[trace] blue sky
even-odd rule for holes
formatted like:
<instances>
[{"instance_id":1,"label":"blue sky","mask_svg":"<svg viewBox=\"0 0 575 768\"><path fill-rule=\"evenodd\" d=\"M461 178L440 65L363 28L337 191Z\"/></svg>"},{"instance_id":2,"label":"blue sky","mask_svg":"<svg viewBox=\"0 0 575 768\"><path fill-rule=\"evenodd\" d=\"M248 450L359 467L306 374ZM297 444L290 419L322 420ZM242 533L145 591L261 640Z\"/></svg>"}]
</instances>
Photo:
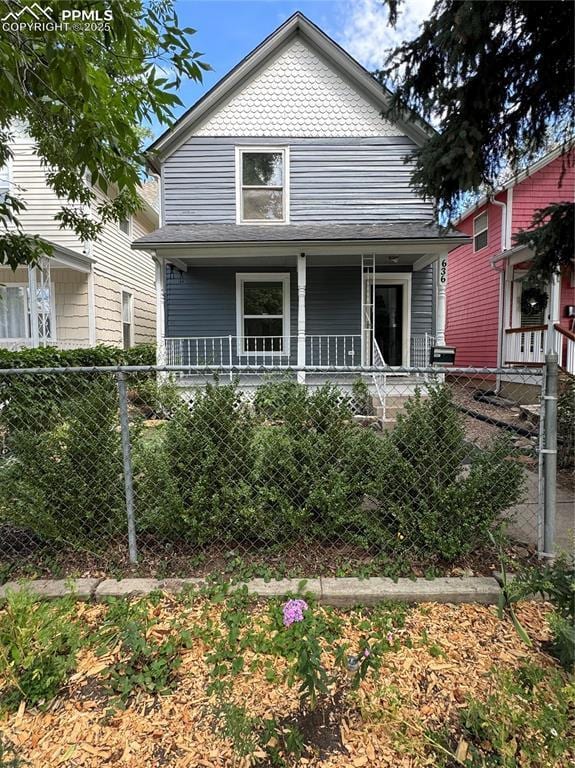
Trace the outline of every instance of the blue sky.
<instances>
[{"instance_id":1,"label":"blue sky","mask_svg":"<svg viewBox=\"0 0 575 768\"><path fill-rule=\"evenodd\" d=\"M419 24L427 15L433 0L406 0L397 29L393 31L387 24L387 13L378 0L176 0L176 6L181 26L188 26L198 30L192 41L193 48L204 53L204 58L215 70L205 74L203 83L185 82L180 91L180 98L188 108L269 34L297 10L305 14L370 70L382 62L384 50L405 38L410 38L416 34Z\"/></svg>"}]
</instances>

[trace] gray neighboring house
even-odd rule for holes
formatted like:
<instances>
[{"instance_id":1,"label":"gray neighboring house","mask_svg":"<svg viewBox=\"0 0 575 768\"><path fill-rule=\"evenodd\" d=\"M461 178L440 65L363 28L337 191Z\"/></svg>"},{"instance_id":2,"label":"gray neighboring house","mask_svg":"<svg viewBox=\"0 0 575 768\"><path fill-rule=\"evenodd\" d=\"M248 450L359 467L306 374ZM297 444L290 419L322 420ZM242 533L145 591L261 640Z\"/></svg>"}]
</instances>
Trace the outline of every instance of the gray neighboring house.
<instances>
[{"instance_id":1,"label":"gray neighboring house","mask_svg":"<svg viewBox=\"0 0 575 768\"><path fill-rule=\"evenodd\" d=\"M255 49L150 147L151 166L161 179L161 228L135 241L132 247L152 252L157 265L158 362L191 365L357 366L384 363L389 366L426 365L430 344L445 342L445 295L448 252L468 240L458 232L442 233L433 219L432 207L410 187L411 166L403 158L427 140L432 130L421 121L408 119L392 124L381 116L389 94L369 73L301 13L296 13Z\"/></svg>"}]
</instances>

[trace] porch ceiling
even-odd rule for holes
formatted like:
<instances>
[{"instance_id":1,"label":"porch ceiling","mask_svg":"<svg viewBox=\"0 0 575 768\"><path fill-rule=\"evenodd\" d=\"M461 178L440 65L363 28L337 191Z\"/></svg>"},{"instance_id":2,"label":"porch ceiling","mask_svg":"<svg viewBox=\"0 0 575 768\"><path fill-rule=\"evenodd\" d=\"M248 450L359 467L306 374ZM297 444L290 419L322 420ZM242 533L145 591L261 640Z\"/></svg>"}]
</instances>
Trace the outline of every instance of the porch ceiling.
<instances>
[{"instance_id":1,"label":"porch ceiling","mask_svg":"<svg viewBox=\"0 0 575 768\"><path fill-rule=\"evenodd\" d=\"M289 256L300 252L318 256L356 256L364 253L395 256L404 259L403 263L413 265L421 258L449 251L468 241L468 237L454 230L446 231L440 229L435 223L426 221L396 221L376 224L339 224L335 223L238 225L232 224L167 225L135 241L131 246L137 249L153 250L167 257L171 256L181 259L202 257L207 258L216 256L253 257L261 250L261 255Z\"/></svg>"}]
</instances>

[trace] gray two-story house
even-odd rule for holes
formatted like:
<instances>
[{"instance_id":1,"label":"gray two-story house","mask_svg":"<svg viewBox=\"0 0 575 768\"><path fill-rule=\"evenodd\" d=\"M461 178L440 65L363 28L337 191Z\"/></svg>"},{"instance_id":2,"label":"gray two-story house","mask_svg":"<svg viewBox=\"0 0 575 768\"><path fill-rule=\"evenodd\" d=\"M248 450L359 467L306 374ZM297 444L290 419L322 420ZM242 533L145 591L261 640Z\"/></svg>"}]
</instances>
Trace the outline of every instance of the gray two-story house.
<instances>
[{"instance_id":1,"label":"gray two-story house","mask_svg":"<svg viewBox=\"0 0 575 768\"><path fill-rule=\"evenodd\" d=\"M444 343L447 253L463 242L460 233L443 233L433 220L432 206L416 194L410 185L411 165L404 159L428 138L432 129L414 118L391 123L382 116L389 94L365 69L304 16L296 13L255 49L150 147L150 163L161 179L162 227L135 242L134 247L151 251L157 263L158 333L158 362L188 365L268 365L298 368L302 379L308 366L426 365L431 342Z\"/></svg>"}]
</instances>

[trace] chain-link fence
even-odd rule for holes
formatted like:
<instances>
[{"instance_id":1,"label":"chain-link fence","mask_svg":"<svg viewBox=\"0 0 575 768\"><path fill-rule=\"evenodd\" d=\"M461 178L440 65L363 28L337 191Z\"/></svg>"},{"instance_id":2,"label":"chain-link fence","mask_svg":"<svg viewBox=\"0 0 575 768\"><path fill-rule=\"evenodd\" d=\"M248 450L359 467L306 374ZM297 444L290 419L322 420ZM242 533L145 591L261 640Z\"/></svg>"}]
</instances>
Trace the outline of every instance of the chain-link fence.
<instances>
[{"instance_id":1,"label":"chain-link fence","mask_svg":"<svg viewBox=\"0 0 575 768\"><path fill-rule=\"evenodd\" d=\"M527 555L544 549L542 460L549 449L541 418L543 374L538 370L412 369L393 370L321 369L294 371L249 368L232 370L123 368L0 371L0 562L9 575L79 575L130 572L167 576L218 574L263 575L379 574L480 572L494 557L490 534L498 531Z\"/></svg>"}]
</instances>

